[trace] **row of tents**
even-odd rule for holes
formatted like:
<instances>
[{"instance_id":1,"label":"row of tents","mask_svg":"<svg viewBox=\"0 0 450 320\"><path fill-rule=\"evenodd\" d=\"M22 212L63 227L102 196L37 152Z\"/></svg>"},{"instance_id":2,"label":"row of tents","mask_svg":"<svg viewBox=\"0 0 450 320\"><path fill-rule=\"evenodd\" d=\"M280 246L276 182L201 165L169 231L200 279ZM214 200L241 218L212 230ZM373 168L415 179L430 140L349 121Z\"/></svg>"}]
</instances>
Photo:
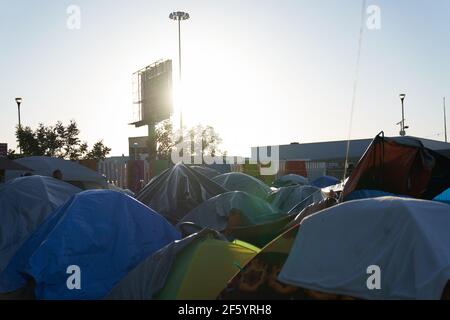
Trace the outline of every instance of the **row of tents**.
<instances>
[{"instance_id":1,"label":"row of tents","mask_svg":"<svg viewBox=\"0 0 450 320\"><path fill-rule=\"evenodd\" d=\"M450 185L450 160L423 147L418 140L385 138L381 133L374 140L345 183L331 177L324 177L311 184L306 178L293 175L282 177L269 186L257 179L241 173L220 174L209 168L177 164L153 179L135 198L112 190L82 190L68 183L48 177L36 176L18 178L0 187L0 298L7 299L437 299L450 297L450 240L447 230L450 225L449 189ZM380 290L372 290L367 286L368 270L375 265L382 272Z\"/></svg>"}]
</instances>

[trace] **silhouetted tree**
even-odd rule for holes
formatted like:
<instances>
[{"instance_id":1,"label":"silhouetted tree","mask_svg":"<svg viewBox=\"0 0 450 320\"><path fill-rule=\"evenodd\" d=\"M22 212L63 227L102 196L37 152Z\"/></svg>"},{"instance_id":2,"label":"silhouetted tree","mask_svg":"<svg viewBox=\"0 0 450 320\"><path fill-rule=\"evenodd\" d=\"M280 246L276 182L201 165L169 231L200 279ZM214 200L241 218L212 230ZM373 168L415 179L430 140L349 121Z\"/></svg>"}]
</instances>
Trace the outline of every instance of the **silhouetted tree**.
<instances>
[{"instance_id":1,"label":"silhouetted tree","mask_svg":"<svg viewBox=\"0 0 450 320\"><path fill-rule=\"evenodd\" d=\"M94 144L91 151L89 151L85 157L85 159L102 160L104 160L111 150L112 149L104 145L103 140L101 140Z\"/></svg>"},{"instance_id":2,"label":"silhouetted tree","mask_svg":"<svg viewBox=\"0 0 450 320\"><path fill-rule=\"evenodd\" d=\"M88 144L80 140L78 136L80 132L75 121L70 121L69 125L64 126L62 122L57 122L55 126L46 126L41 123L35 131L27 126L16 129L16 138L22 149L22 156L42 156L57 157L72 160L78 160L88 156L98 159L104 158L112 150L104 145L102 141L97 142L92 150L88 153ZM11 158L17 155L11 154Z\"/></svg>"}]
</instances>

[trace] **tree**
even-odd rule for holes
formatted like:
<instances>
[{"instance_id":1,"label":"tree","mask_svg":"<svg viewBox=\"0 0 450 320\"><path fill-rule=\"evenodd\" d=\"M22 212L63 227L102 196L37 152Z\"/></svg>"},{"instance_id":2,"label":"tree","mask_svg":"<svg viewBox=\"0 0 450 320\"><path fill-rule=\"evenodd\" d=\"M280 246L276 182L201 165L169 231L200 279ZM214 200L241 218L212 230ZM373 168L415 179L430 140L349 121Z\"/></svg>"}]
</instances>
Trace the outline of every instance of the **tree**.
<instances>
[{"instance_id":1,"label":"tree","mask_svg":"<svg viewBox=\"0 0 450 320\"><path fill-rule=\"evenodd\" d=\"M184 129L184 141L190 141L201 146L201 152L203 156L207 155L213 156L225 154L218 148L222 142L222 140L219 135L211 125L203 126L200 124L189 129ZM173 130L173 126L170 120L166 120L159 123L156 128L157 155L159 159L163 159L170 160L172 150L177 148L178 145L181 141L181 136L180 132L175 133ZM195 155L195 151L192 147L191 156Z\"/></svg>"},{"instance_id":2,"label":"tree","mask_svg":"<svg viewBox=\"0 0 450 320\"><path fill-rule=\"evenodd\" d=\"M65 127L62 122L57 122L55 126L46 126L41 123L35 131L28 127L21 127L16 129L16 139L21 147L23 156L42 156L57 157L72 160L78 160L83 158L104 159L111 149L105 146L102 141L97 142L92 150L88 152L88 143L82 142L79 138L80 131L75 121L69 121L71 122ZM16 154L11 154L12 158Z\"/></svg>"},{"instance_id":3,"label":"tree","mask_svg":"<svg viewBox=\"0 0 450 320\"><path fill-rule=\"evenodd\" d=\"M166 120L159 123L156 127L156 135L157 151L157 155L158 159L169 160L170 158L171 151L175 145L174 141L173 132L173 126L170 120Z\"/></svg>"},{"instance_id":4,"label":"tree","mask_svg":"<svg viewBox=\"0 0 450 320\"><path fill-rule=\"evenodd\" d=\"M94 144L91 151L86 154L85 159L102 160L104 160L111 150L112 149L104 145L103 140L101 140Z\"/></svg>"},{"instance_id":5,"label":"tree","mask_svg":"<svg viewBox=\"0 0 450 320\"><path fill-rule=\"evenodd\" d=\"M213 157L217 155L224 154L220 151L219 146L222 142L222 140L219 135L212 126L208 125L206 126L198 125L189 130L189 137L191 141L196 143L201 146L201 150L202 156L208 155Z\"/></svg>"}]
</instances>

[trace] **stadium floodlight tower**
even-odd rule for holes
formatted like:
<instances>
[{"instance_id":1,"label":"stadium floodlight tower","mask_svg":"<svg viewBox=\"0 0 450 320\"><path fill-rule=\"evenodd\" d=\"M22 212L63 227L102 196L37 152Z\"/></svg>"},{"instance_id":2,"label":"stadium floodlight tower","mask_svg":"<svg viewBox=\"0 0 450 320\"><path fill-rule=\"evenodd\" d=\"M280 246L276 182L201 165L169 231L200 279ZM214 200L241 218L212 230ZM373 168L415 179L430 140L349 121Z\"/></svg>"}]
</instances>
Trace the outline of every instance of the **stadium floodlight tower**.
<instances>
[{"instance_id":1,"label":"stadium floodlight tower","mask_svg":"<svg viewBox=\"0 0 450 320\"><path fill-rule=\"evenodd\" d=\"M178 11L170 13L169 18L178 22L178 29L179 59L179 80L181 84L182 74L182 65L181 44L181 21L184 21L189 19L190 17L189 13L181 11ZM183 130L183 117L182 110L181 108L180 115L180 130Z\"/></svg>"}]
</instances>

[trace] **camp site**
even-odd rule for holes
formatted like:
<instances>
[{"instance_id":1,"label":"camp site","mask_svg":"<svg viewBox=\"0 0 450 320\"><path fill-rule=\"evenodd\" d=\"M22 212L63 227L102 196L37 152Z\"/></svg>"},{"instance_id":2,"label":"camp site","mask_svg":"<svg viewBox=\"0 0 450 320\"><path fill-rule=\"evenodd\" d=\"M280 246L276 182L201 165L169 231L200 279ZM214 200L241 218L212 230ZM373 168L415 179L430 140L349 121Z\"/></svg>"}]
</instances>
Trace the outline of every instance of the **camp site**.
<instances>
[{"instance_id":1,"label":"camp site","mask_svg":"<svg viewBox=\"0 0 450 320\"><path fill-rule=\"evenodd\" d=\"M174 311L177 315L211 317L220 314L269 316L275 311L269 301L288 301L298 308L303 301L450 300L450 145L447 134L446 96L450 96L450 43L448 39L450 4L447 0L435 0L433 5L423 1L329 1L325 0L277 1L129 1L106 5L106 0L81 0L71 6L46 0L39 3L0 0L6 13L0 39L4 39L6 60L0 63L0 105L0 301L68 300L73 301L182 301ZM190 303L194 301L222 302L221 308Z\"/></svg>"}]
</instances>

